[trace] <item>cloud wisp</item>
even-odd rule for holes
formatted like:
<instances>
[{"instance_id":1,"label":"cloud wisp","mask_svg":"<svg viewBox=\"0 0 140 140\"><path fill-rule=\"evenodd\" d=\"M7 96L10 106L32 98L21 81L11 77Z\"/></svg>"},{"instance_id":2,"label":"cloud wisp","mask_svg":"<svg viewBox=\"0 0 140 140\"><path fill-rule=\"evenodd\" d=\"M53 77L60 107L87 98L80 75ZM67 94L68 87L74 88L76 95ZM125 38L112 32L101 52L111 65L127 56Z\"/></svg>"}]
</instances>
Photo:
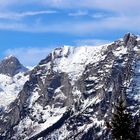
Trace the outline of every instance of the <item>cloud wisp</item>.
<instances>
[{"instance_id":1,"label":"cloud wisp","mask_svg":"<svg viewBox=\"0 0 140 140\"><path fill-rule=\"evenodd\" d=\"M52 48L41 48L41 49L38 47L30 47L26 48L19 48L9 49L4 52L4 56L14 55L15 56L21 61L21 63L25 65L26 66L34 66L38 64L36 63L39 63L41 59L44 59L52 50Z\"/></svg>"},{"instance_id":2,"label":"cloud wisp","mask_svg":"<svg viewBox=\"0 0 140 140\"><path fill-rule=\"evenodd\" d=\"M84 39L82 40L76 40L75 42L77 46L97 46L111 43L112 42L108 40L96 39Z\"/></svg>"},{"instance_id":3,"label":"cloud wisp","mask_svg":"<svg viewBox=\"0 0 140 140\"><path fill-rule=\"evenodd\" d=\"M78 10L78 11L67 14L70 16L76 17L79 16L84 16L88 15L88 11L82 10Z\"/></svg>"},{"instance_id":4,"label":"cloud wisp","mask_svg":"<svg viewBox=\"0 0 140 140\"><path fill-rule=\"evenodd\" d=\"M107 38L107 37L101 37L107 33L108 37L111 33L118 33L119 31L124 32L133 32L137 33L140 32L139 26L140 24L140 17L139 15L140 11L139 7L140 1L136 0L119 0L115 1L109 0L77 0L79 1L71 0L31 0L27 1L15 0L0 0L0 31L11 31L15 31L11 33L17 36L17 31L22 37L22 33L25 35L27 32L27 35L34 36L34 35L41 38L44 33L51 33L56 37L55 35L59 33L63 36L65 41L70 40L74 37L77 37L77 39L82 38L82 40L77 40L75 43L79 45L99 45L108 43L110 41L104 40L100 40L91 39L95 37L99 39L98 35L102 38ZM23 64L28 65L34 65L47 55L51 50L50 48L29 47L27 48L21 48L9 49L5 51L5 55L11 54L16 56L20 59ZM83 39L85 38L92 38L90 39ZM49 34L45 34L46 36ZM67 36L69 37L67 40ZM31 40L35 37L31 38ZM54 40L54 44L56 43Z\"/></svg>"},{"instance_id":5,"label":"cloud wisp","mask_svg":"<svg viewBox=\"0 0 140 140\"><path fill-rule=\"evenodd\" d=\"M51 10L47 10L45 11L33 11L19 12L3 12L5 13L0 12L0 19L12 19L10 20L16 19L20 19L26 17L32 16L36 16L46 14L53 14L57 13L57 11Z\"/></svg>"},{"instance_id":6,"label":"cloud wisp","mask_svg":"<svg viewBox=\"0 0 140 140\"><path fill-rule=\"evenodd\" d=\"M125 16L120 16L116 17L110 17L99 20L83 21L73 21L69 22L65 21L61 21L57 23L53 23L49 24L50 23L35 22L31 24L25 23L11 22L7 23L3 22L0 23L0 29L3 30L10 30L28 32L41 33L51 33L49 32L56 33L62 33L71 34L82 35L93 34L99 32L111 30L114 31L120 30L124 30L134 32L140 32L140 29L138 28L140 24L140 18L139 16L131 17L132 18ZM131 22L134 21L136 22Z\"/></svg>"},{"instance_id":7,"label":"cloud wisp","mask_svg":"<svg viewBox=\"0 0 140 140\"><path fill-rule=\"evenodd\" d=\"M31 0L27 1L13 0L1 0L0 3L0 10L3 7L8 10L10 10L11 7L15 7L19 5L26 6L30 6L28 5L36 6L34 7L40 6L48 8L66 9L100 9L104 10L118 12L116 13L129 14L135 13L139 14L139 9L140 1L136 0L119 0L115 1L109 0L102 1L104 0L77 0L79 1L71 0ZM132 9L134 10L129 10Z\"/></svg>"},{"instance_id":8,"label":"cloud wisp","mask_svg":"<svg viewBox=\"0 0 140 140\"><path fill-rule=\"evenodd\" d=\"M72 34L81 35L94 34L105 31L110 30L114 31L123 30L134 32L136 31L138 32L140 31L137 27L139 26L140 22L140 17L138 13L140 12L139 7L140 1L134 0L123 0L125 1L119 0L115 1L109 0L104 1L100 0L85 0L87 1L81 0L77 1L73 0L36 0L24 1L20 2L20 5L27 6L31 4L35 7L37 8L39 5L43 7L46 7L46 9L55 9L53 10L31 11L17 12L9 11L8 7L13 7L19 3L19 0L7 0L6 2L3 0L0 3L1 4L6 7L8 12L0 12L0 19L11 19L7 21L0 20L0 30L8 30L24 32L44 33L44 32ZM42 16L40 22L37 22L40 17L39 15L46 14L54 14L58 12L59 10L62 12L61 14L65 13L65 9L66 10L68 15L64 21L61 17L56 23L55 19L53 22L54 15L53 17L46 20L46 17ZM92 14L91 9L94 11L94 9L98 9L96 14L96 12ZM31 22L30 18L31 16L36 16ZM106 15L103 11L107 11L111 14ZM79 21L72 17L78 17L80 16ZM86 18L87 16L92 18L90 20ZM27 21L24 17L29 17ZM18 21L17 19L23 19L22 21ZM67 11L67 9L72 9L69 11L70 10ZM54 10L57 9L56 11ZM132 10L129 9L134 9ZM136 21L134 22L131 21Z\"/></svg>"}]
</instances>

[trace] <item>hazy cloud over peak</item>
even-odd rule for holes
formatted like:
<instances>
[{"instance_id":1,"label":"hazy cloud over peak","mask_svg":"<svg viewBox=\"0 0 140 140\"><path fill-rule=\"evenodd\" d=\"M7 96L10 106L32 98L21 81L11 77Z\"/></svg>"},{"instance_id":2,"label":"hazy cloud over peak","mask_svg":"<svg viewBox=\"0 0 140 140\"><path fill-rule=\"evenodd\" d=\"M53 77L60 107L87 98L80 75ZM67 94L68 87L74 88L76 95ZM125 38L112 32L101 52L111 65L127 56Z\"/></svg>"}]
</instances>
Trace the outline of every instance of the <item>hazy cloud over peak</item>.
<instances>
[{"instance_id":1,"label":"hazy cloud over peak","mask_svg":"<svg viewBox=\"0 0 140 140\"><path fill-rule=\"evenodd\" d=\"M140 34L139 24L140 26L140 11L139 4L140 6L140 1L136 0L115 0L117 1L109 0L62 0L28 0L23 1L19 0L0 0L0 36L1 50L9 50L10 47L15 48L19 51L25 47L30 46L30 43L33 49L36 45L44 49L45 48L41 46L55 46L59 44L77 45L75 40L79 40L79 43L84 43L91 44L103 42L107 40L113 40L121 36L127 32L132 32L136 34ZM40 55L44 52L40 51ZM17 48L21 45L20 49ZM13 53L13 49L10 49ZM37 55L39 54L33 53Z\"/></svg>"}]
</instances>

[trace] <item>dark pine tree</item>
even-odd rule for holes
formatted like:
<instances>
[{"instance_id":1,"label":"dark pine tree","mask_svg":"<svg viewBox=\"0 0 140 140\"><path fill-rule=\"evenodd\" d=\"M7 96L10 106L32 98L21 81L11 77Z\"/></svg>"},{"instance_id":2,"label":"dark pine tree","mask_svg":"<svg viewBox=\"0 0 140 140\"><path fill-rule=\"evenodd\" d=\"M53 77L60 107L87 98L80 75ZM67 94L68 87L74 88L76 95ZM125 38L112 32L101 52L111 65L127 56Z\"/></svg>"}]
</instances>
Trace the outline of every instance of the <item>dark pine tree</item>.
<instances>
[{"instance_id":1,"label":"dark pine tree","mask_svg":"<svg viewBox=\"0 0 140 140\"><path fill-rule=\"evenodd\" d=\"M126 105L125 107L124 102L121 98L118 104L119 105L115 105L114 112L112 115L111 125L111 129L112 137L114 140L133 140L132 127L132 119L131 115L127 110Z\"/></svg>"},{"instance_id":2,"label":"dark pine tree","mask_svg":"<svg viewBox=\"0 0 140 140\"><path fill-rule=\"evenodd\" d=\"M136 120L135 125L133 131L133 135L134 133L133 138L135 140L140 140L140 114Z\"/></svg>"}]
</instances>

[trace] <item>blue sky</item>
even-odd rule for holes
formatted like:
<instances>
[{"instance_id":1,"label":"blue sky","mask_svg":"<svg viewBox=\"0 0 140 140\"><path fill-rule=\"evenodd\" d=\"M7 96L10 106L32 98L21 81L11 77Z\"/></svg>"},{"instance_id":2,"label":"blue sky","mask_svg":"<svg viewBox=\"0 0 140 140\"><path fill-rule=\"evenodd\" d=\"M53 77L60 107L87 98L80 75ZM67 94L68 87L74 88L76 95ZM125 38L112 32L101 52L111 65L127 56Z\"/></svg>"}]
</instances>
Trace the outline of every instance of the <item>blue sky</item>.
<instances>
[{"instance_id":1,"label":"blue sky","mask_svg":"<svg viewBox=\"0 0 140 140\"><path fill-rule=\"evenodd\" d=\"M76 46L83 45L97 45L107 43L119 38L123 36L125 33L130 32L137 34L140 34L140 14L140 7L139 9L140 1L138 0L91 0L27 0L22 1L20 0L0 0L0 59L10 54L14 55L19 58L21 62L25 65L34 65L38 63L42 58L46 57L51 50L56 47L60 47L64 45L72 45Z\"/></svg>"}]
</instances>

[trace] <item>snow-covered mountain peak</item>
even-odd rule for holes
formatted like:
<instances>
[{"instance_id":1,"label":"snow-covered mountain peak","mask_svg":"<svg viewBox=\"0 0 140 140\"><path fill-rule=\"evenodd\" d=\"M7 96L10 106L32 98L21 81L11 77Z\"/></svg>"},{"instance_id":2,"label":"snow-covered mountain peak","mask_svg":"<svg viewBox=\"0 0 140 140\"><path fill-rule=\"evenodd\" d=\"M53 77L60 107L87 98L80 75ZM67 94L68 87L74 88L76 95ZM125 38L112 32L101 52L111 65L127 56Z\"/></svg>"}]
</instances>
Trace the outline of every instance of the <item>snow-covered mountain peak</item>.
<instances>
[{"instance_id":1,"label":"snow-covered mountain peak","mask_svg":"<svg viewBox=\"0 0 140 140\"><path fill-rule=\"evenodd\" d=\"M140 44L139 37L129 33L124 36L124 37L109 44L100 46L83 46L77 47L69 46L65 46L61 48L56 48L29 73L29 80L24 84L23 88L19 93L15 101L9 105L4 115L0 116L0 135L5 138L10 139L15 139L32 140L43 139L70 140L74 139L78 140L99 139L107 139L111 137L106 128L105 122L111 119L111 114L114 109L111 103L116 103L121 95L132 109L132 113L138 115L139 100L140 94L139 95L140 85ZM10 88L15 82L18 86L18 78L19 82L23 80L16 75L12 77L6 77L2 78L7 80L2 86L3 91ZM9 87L5 88L5 84L8 83ZM10 85L11 79L15 81ZM11 93L15 90L11 90Z\"/></svg>"},{"instance_id":2,"label":"snow-covered mountain peak","mask_svg":"<svg viewBox=\"0 0 140 140\"><path fill-rule=\"evenodd\" d=\"M66 73L68 74L70 79L75 80L79 78L82 74L85 69L86 65L88 65L90 63L95 63L99 60L103 58L102 53L106 48L109 44L105 45L99 46L81 46L77 47L71 46L65 46L61 48L56 48L51 54L49 58L51 58L50 61L47 61L47 68L51 68L52 65L53 67L53 71L61 73L62 72ZM48 60L48 56L47 59Z\"/></svg>"},{"instance_id":3,"label":"snow-covered mountain peak","mask_svg":"<svg viewBox=\"0 0 140 140\"><path fill-rule=\"evenodd\" d=\"M12 55L9 56L4 58L0 63L0 73L3 74L11 76L13 76L20 72L24 72L28 70L28 69L24 67L16 57Z\"/></svg>"},{"instance_id":4,"label":"snow-covered mountain peak","mask_svg":"<svg viewBox=\"0 0 140 140\"><path fill-rule=\"evenodd\" d=\"M4 58L5 59L9 59L13 58L18 59L13 55L9 55Z\"/></svg>"},{"instance_id":5,"label":"snow-covered mountain peak","mask_svg":"<svg viewBox=\"0 0 140 140\"><path fill-rule=\"evenodd\" d=\"M28 79L28 74L25 75L25 74L28 70L27 68L23 66L15 56L11 55L10 55L6 57L0 62L0 107L2 107L6 108L9 104L15 100L19 92L22 90L23 86Z\"/></svg>"},{"instance_id":6,"label":"snow-covered mountain peak","mask_svg":"<svg viewBox=\"0 0 140 140\"><path fill-rule=\"evenodd\" d=\"M137 43L136 42L140 40L139 36L132 33L128 33L124 35L123 40L125 44L126 45L130 45L130 44L135 46Z\"/></svg>"}]
</instances>

